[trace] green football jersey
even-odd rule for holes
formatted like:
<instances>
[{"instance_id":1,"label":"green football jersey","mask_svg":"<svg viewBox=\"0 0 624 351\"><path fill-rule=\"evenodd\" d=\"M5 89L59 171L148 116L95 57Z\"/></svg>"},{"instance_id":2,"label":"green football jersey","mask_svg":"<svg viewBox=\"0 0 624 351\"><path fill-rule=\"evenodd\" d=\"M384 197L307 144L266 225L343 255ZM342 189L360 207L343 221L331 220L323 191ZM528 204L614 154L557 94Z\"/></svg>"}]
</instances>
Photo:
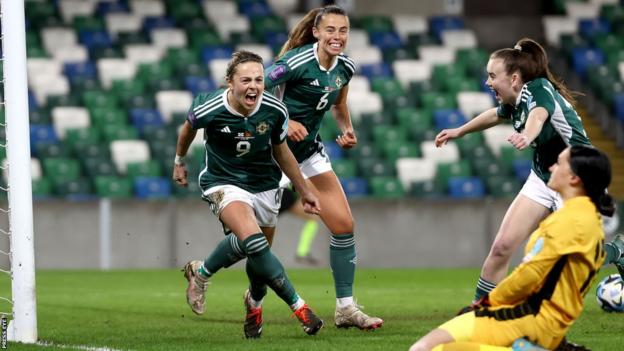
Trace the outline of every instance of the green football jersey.
<instances>
[{"instance_id":1,"label":"green football jersey","mask_svg":"<svg viewBox=\"0 0 624 351\"><path fill-rule=\"evenodd\" d=\"M289 146L299 163L322 149L321 139L318 134L324 114L328 111L335 102L342 88L349 83L355 71L354 61L342 54L337 56L331 68L327 70L319 64L317 53L317 43L296 48L287 52L265 71L265 83L266 89L273 89L276 96L280 97L287 107L291 119L303 124L306 128L309 134L303 141L294 143L289 140Z\"/></svg>"},{"instance_id":2,"label":"green football jersey","mask_svg":"<svg viewBox=\"0 0 624 351\"><path fill-rule=\"evenodd\" d=\"M530 144L533 149L533 156L532 169L544 182L548 182L550 176L549 167L555 163L560 152L570 145L589 145L590 142L582 125L582 121L570 103L564 99L549 81L543 78L539 78L524 84L514 107L508 104L498 106L497 115L503 118L511 119L514 129L518 132L522 132L525 127L526 120L531 110L537 107L543 107L548 113L548 117L536 139Z\"/></svg>"},{"instance_id":3,"label":"green football jersey","mask_svg":"<svg viewBox=\"0 0 624 351\"><path fill-rule=\"evenodd\" d=\"M283 143L287 135L288 121L288 112L283 103L273 96L266 92L260 96L256 109L246 117L237 112L228 104L227 97L228 89L220 89L212 93L201 94L195 98L189 111L187 119L195 130L203 128L204 132L205 154L205 166L199 176L199 184L203 192L211 187L219 185L234 185L252 193L256 193L277 188L281 177L281 170L275 162L272 155L272 145Z\"/></svg>"}]
</instances>

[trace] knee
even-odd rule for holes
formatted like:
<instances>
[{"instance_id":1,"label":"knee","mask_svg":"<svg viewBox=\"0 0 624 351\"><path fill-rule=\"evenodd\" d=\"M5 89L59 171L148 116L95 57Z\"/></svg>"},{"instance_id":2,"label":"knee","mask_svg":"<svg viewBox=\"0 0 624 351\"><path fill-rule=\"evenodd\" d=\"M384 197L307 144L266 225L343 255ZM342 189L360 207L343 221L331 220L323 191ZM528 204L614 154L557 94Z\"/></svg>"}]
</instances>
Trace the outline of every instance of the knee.
<instances>
[{"instance_id":1,"label":"knee","mask_svg":"<svg viewBox=\"0 0 624 351\"><path fill-rule=\"evenodd\" d=\"M349 233L350 234L354 232L354 219L350 216L345 216L341 218L337 218L333 221L331 226L328 226L332 234L336 235Z\"/></svg>"}]
</instances>

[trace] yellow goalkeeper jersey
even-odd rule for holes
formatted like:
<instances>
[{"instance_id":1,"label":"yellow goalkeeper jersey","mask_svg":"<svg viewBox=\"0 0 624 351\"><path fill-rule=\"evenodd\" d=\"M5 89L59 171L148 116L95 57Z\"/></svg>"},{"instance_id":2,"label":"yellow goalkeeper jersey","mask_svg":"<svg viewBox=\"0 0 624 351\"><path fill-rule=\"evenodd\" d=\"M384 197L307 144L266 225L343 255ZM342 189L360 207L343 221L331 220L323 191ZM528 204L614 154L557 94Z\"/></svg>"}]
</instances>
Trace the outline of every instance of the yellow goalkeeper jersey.
<instances>
[{"instance_id":1,"label":"yellow goalkeeper jersey","mask_svg":"<svg viewBox=\"0 0 624 351\"><path fill-rule=\"evenodd\" d=\"M518 318L522 315L535 314L538 330L547 331L555 335L563 335L580 314L583 308L583 299L590 287L593 279L604 261L605 255L603 250L604 236L600 215L589 197L582 196L566 200L562 208L548 216L531 235L525 249L525 255L521 264L490 293L490 301L494 310L499 310L507 316L498 316L504 319Z\"/></svg>"}]
</instances>

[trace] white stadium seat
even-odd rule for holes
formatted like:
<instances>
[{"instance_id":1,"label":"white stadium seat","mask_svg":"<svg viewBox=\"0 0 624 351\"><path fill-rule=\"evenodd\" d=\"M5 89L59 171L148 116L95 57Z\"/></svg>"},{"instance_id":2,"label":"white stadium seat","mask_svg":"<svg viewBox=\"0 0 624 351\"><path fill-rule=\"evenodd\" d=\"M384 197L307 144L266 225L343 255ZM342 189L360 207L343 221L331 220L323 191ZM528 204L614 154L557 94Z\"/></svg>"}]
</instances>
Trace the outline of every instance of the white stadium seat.
<instances>
[{"instance_id":1,"label":"white stadium seat","mask_svg":"<svg viewBox=\"0 0 624 351\"><path fill-rule=\"evenodd\" d=\"M268 0L267 2L275 13L280 16L283 17L297 10L298 5L299 1L297 0Z\"/></svg>"},{"instance_id":2,"label":"white stadium seat","mask_svg":"<svg viewBox=\"0 0 624 351\"><path fill-rule=\"evenodd\" d=\"M299 21L305 17L305 14L297 13L293 13L286 16L286 22L287 28L290 33L299 22Z\"/></svg>"},{"instance_id":3,"label":"white stadium seat","mask_svg":"<svg viewBox=\"0 0 624 351\"><path fill-rule=\"evenodd\" d=\"M222 1L219 0L215 1L203 1L203 9L205 16L213 22L220 19L230 19L238 16L238 11L236 3L232 1Z\"/></svg>"},{"instance_id":4,"label":"white stadium seat","mask_svg":"<svg viewBox=\"0 0 624 351\"><path fill-rule=\"evenodd\" d=\"M47 52L52 53L60 48L77 46L78 40L76 33L73 29L68 28L52 27L46 27L41 30L41 36L43 47Z\"/></svg>"},{"instance_id":5,"label":"white stadium seat","mask_svg":"<svg viewBox=\"0 0 624 351\"><path fill-rule=\"evenodd\" d=\"M113 161L119 173L126 175L128 163L143 162L150 159L150 154L149 147L146 141L142 140L116 140L111 142L110 147L112 161Z\"/></svg>"},{"instance_id":6,"label":"white stadium seat","mask_svg":"<svg viewBox=\"0 0 624 351\"><path fill-rule=\"evenodd\" d=\"M564 16L544 16L542 20L545 34L545 37L548 44L558 47L560 46L560 38L562 34L572 34L578 32L578 20L570 17Z\"/></svg>"},{"instance_id":7,"label":"white stadium seat","mask_svg":"<svg viewBox=\"0 0 624 351\"><path fill-rule=\"evenodd\" d=\"M487 129L483 131L485 142L496 156L500 156L502 147L511 145L507 140L515 131L511 125L501 124Z\"/></svg>"},{"instance_id":8,"label":"white stadium seat","mask_svg":"<svg viewBox=\"0 0 624 351\"><path fill-rule=\"evenodd\" d=\"M71 46L63 47L53 51L52 54L54 60L63 63L87 62L89 58L88 55L88 50L84 46L80 45Z\"/></svg>"},{"instance_id":9,"label":"white stadium seat","mask_svg":"<svg viewBox=\"0 0 624 351\"><path fill-rule=\"evenodd\" d=\"M490 94L483 92L460 91L457 95L457 101L459 109L464 115L465 117L470 119L484 111L489 109L495 106L492 98Z\"/></svg>"},{"instance_id":10,"label":"white stadium seat","mask_svg":"<svg viewBox=\"0 0 624 351\"><path fill-rule=\"evenodd\" d=\"M124 48L124 52L127 59L138 64L145 63L158 63L163 59L165 55L165 51L163 48L147 44L136 44L134 45L126 45Z\"/></svg>"},{"instance_id":11,"label":"white stadium seat","mask_svg":"<svg viewBox=\"0 0 624 351\"><path fill-rule=\"evenodd\" d=\"M396 162L396 166L398 177L404 189L409 190L411 187L412 183L428 181L434 179L437 165L433 160L424 158L399 158Z\"/></svg>"},{"instance_id":12,"label":"white stadium seat","mask_svg":"<svg viewBox=\"0 0 624 351\"><path fill-rule=\"evenodd\" d=\"M381 112L383 108L382 100L378 93L371 92L349 92L349 96L347 100L348 105L350 113L352 118L356 121L360 119L363 113L372 113Z\"/></svg>"},{"instance_id":13,"label":"white stadium seat","mask_svg":"<svg viewBox=\"0 0 624 351\"><path fill-rule=\"evenodd\" d=\"M430 63L420 60L397 60L393 62L393 69L396 77L400 81L404 88L407 88L411 82L418 81L425 81L431 79L432 67Z\"/></svg>"},{"instance_id":14,"label":"white stadium seat","mask_svg":"<svg viewBox=\"0 0 624 351\"><path fill-rule=\"evenodd\" d=\"M567 16L575 19L588 18L598 18L600 11L600 5L595 3L578 2L567 1L565 4L566 12Z\"/></svg>"},{"instance_id":15,"label":"white stadium seat","mask_svg":"<svg viewBox=\"0 0 624 351\"><path fill-rule=\"evenodd\" d=\"M60 106L52 109L51 113L54 128L56 133L60 139L64 139L68 129L85 128L90 127L90 117L89 112L85 107Z\"/></svg>"},{"instance_id":16,"label":"white stadium seat","mask_svg":"<svg viewBox=\"0 0 624 351\"><path fill-rule=\"evenodd\" d=\"M477 39L475 34L472 30L468 29L459 29L457 30L446 30L442 32L442 44L447 47L458 49L469 48L477 48Z\"/></svg>"},{"instance_id":17,"label":"white stadium seat","mask_svg":"<svg viewBox=\"0 0 624 351\"><path fill-rule=\"evenodd\" d=\"M452 64L455 62L456 50L453 48L437 45L423 45L419 47L419 55L420 59L431 64Z\"/></svg>"},{"instance_id":18,"label":"white stadium seat","mask_svg":"<svg viewBox=\"0 0 624 351\"><path fill-rule=\"evenodd\" d=\"M124 13L114 12L106 15L105 22L109 33L115 37L121 32L133 32L140 31L142 27L143 21L143 17L138 15L129 13Z\"/></svg>"},{"instance_id":19,"label":"white stadium seat","mask_svg":"<svg viewBox=\"0 0 624 351\"><path fill-rule=\"evenodd\" d=\"M106 89L109 89L112 85L112 80L128 80L134 78L137 70L137 64L129 60L118 58L105 58L97 61L98 76L99 76L101 85Z\"/></svg>"},{"instance_id":20,"label":"white stadium seat","mask_svg":"<svg viewBox=\"0 0 624 351\"><path fill-rule=\"evenodd\" d=\"M354 75L350 81L348 85L349 87L349 92L350 94L356 92L371 92L370 82L369 81L366 77L359 75Z\"/></svg>"},{"instance_id":21,"label":"white stadium seat","mask_svg":"<svg viewBox=\"0 0 624 351\"><path fill-rule=\"evenodd\" d=\"M455 142L450 141L445 145L441 147L436 147L434 141L423 141L421 144L421 148L424 158L432 161L437 164L440 163L447 163L459 161L460 157L459 150Z\"/></svg>"},{"instance_id":22,"label":"white stadium seat","mask_svg":"<svg viewBox=\"0 0 624 351\"><path fill-rule=\"evenodd\" d=\"M62 75L63 67L61 62L53 59L45 58L27 58L27 72L30 79L34 78L34 76L43 75Z\"/></svg>"},{"instance_id":23,"label":"white stadium seat","mask_svg":"<svg viewBox=\"0 0 624 351\"><path fill-rule=\"evenodd\" d=\"M154 16L162 16L166 13L165 9L164 2L157 0L131 0L130 4L130 8L133 14L143 17Z\"/></svg>"},{"instance_id":24,"label":"white stadium seat","mask_svg":"<svg viewBox=\"0 0 624 351\"><path fill-rule=\"evenodd\" d=\"M422 34L428 32L428 25L427 20L424 16L414 15L394 15L392 18L394 25L394 27L400 36L403 41L406 41L410 34Z\"/></svg>"},{"instance_id":25,"label":"white stadium seat","mask_svg":"<svg viewBox=\"0 0 624 351\"><path fill-rule=\"evenodd\" d=\"M60 0L58 4L60 13L64 23L71 23L74 17L79 16L84 16L88 17L92 16L95 12L98 1L94 0Z\"/></svg>"},{"instance_id":26,"label":"white stadium seat","mask_svg":"<svg viewBox=\"0 0 624 351\"><path fill-rule=\"evenodd\" d=\"M231 33L245 33L250 31L251 27L250 21L247 17L239 15L234 16L236 17L219 17L213 20L213 21L220 36L224 41L229 41Z\"/></svg>"},{"instance_id":27,"label":"white stadium seat","mask_svg":"<svg viewBox=\"0 0 624 351\"><path fill-rule=\"evenodd\" d=\"M346 52L347 55L351 58L357 63L357 67L361 67L361 65L370 64L377 64L383 62L383 58L381 50L376 46L361 47L357 48L352 48L348 46Z\"/></svg>"},{"instance_id":28,"label":"white stadium seat","mask_svg":"<svg viewBox=\"0 0 624 351\"><path fill-rule=\"evenodd\" d=\"M39 105L44 105L48 96L53 95L67 95L70 91L70 85L67 78L63 75L51 74L40 74L42 75L29 76L29 85L31 88Z\"/></svg>"},{"instance_id":29,"label":"white stadium seat","mask_svg":"<svg viewBox=\"0 0 624 351\"><path fill-rule=\"evenodd\" d=\"M178 91L158 91L155 96L156 103L165 123L169 123L172 119L174 113L186 113L192 104L193 98L192 94L188 91L184 90Z\"/></svg>"},{"instance_id":30,"label":"white stadium seat","mask_svg":"<svg viewBox=\"0 0 624 351\"><path fill-rule=\"evenodd\" d=\"M211 74L212 78L217 85L225 84L225 76L230 59L214 59L209 62L209 67Z\"/></svg>"},{"instance_id":31,"label":"white stadium seat","mask_svg":"<svg viewBox=\"0 0 624 351\"><path fill-rule=\"evenodd\" d=\"M150 34L153 45L157 47L165 49L172 48L186 48L188 40L187 39L186 32L180 29L168 28L158 28L153 30L152 30Z\"/></svg>"},{"instance_id":32,"label":"white stadium seat","mask_svg":"<svg viewBox=\"0 0 624 351\"><path fill-rule=\"evenodd\" d=\"M359 29L351 29L349 33L349 38L347 44L347 48L353 50L359 48L367 48L371 46L369 40L368 34L365 30Z\"/></svg>"},{"instance_id":33,"label":"white stadium seat","mask_svg":"<svg viewBox=\"0 0 624 351\"><path fill-rule=\"evenodd\" d=\"M255 53L262 57L264 64L267 65L272 62L274 58L274 54L272 49L268 45L260 44L240 44L236 46L235 51L244 50L250 51Z\"/></svg>"}]
</instances>

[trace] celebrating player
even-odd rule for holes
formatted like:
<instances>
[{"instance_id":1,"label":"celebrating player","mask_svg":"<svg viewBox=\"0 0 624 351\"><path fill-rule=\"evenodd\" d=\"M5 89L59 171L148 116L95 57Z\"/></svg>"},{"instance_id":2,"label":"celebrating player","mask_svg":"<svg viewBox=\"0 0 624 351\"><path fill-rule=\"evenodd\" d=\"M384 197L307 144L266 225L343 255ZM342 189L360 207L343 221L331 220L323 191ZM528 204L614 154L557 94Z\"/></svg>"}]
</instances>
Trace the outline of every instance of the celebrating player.
<instances>
[{"instance_id":1,"label":"celebrating player","mask_svg":"<svg viewBox=\"0 0 624 351\"><path fill-rule=\"evenodd\" d=\"M530 39L525 38L518 41L513 48L500 49L491 54L487 67L488 78L486 83L494 93L500 105L482 113L459 128L443 130L436 136L435 142L438 147L466 134L495 126L505 120L511 119L516 132L509 136L508 140L518 151L530 146L534 149L531 173L523 187L506 212L490 251L483 265L476 289L475 301L493 289L507 274L511 255L547 215L561 206L561 198L556 192L546 186L550 175L548 167L555 162L557 156L567 145L589 145L589 141L583 128L582 123L573 106L575 100L568 88L555 78L548 68L548 59L545 51L538 43ZM612 243L606 243L607 263L615 263L622 274L624 270L624 241L617 236Z\"/></svg>"},{"instance_id":2,"label":"celebrating player","mask_svg":"<svg viewBox=\"0 0 624 351\"><path fill-rule=\"evenodd\" d=\"M603 262L605 255L603 248L604 235L600 214L611 216L615 210L613 199L605 192L611 180L611 166L608 158L603 152L590 146L574 145L565 149L559 155L555 164L550 167L551 175L548 182L548 187L559 193L563 200L562 208L548 216L531 235L525 249L525 255L521 264L493 290L471 306L472 310L454 318L427 334L411 347L409 351L492 350L507 350L513 345L515 350L554 350L563 342L566 332L581 313L585 296L592 286L592 281Z\"/></svg>"},{"instance_id":3,"label":"celebrating player","mask_svg":"<svg viewBox=\"0 0 624 351\"><path fill-rule=\"evenodd\" d=\"M279 261L272 253L264 233L271 236L275 229L279 204L279 182L282 170L292 179L307 212L317 214L320 210L318 200L305 183L294 158L285 141L287 132L288 113L284 105L274 97L264 91L264 76L262 58L248 51L241 51L233 54L226 73L228 88L205 94L201 94L195 99L179 135L173 177L179 185L187 186L187 173L184 158L198 129L203 129L205 134L206 166L201 172L199 179L203 199L209 203L214 214L219 218L228 234L205 263L200 261L191 261L183 268L188 281L187 300L195 313L203 313L205 288L213 266L226 266L243 258L247 258L247 272L250 282L244 301L247 311L244 329L247 338L260 338L262 331L262 301L268 285L288 304L298 318L307 334L314 335L321 329L323 323L296 292Z\"/></svg>"},{"instance_id":4,"label":"celebrating player","mask_svg":"<svg viewBox=\"0 0 624 351\"><path fill-rule=\"evenodd\" d=\"M342 134L335 141L344 149L352 148L357 142L347 106L348 84L355 71L354 62L342 53L346 46L349 34L349 20L344 10L334 5L311 10L293 29L273 66L267 68L266 81L267 89L275 88L275 93L282 98L289 111L288 143L299 164L302 173L312 186L324 209L320 217L331 233L330 244L330 264L334 279L336 296L335 325L340 328L376 329L382 326L384 320L364 314L353 299L353 284L357 259L356 255L353 218L343 190L333 170L318 133L325 112L331 108Z\"/></svg>"}]
</instances>

